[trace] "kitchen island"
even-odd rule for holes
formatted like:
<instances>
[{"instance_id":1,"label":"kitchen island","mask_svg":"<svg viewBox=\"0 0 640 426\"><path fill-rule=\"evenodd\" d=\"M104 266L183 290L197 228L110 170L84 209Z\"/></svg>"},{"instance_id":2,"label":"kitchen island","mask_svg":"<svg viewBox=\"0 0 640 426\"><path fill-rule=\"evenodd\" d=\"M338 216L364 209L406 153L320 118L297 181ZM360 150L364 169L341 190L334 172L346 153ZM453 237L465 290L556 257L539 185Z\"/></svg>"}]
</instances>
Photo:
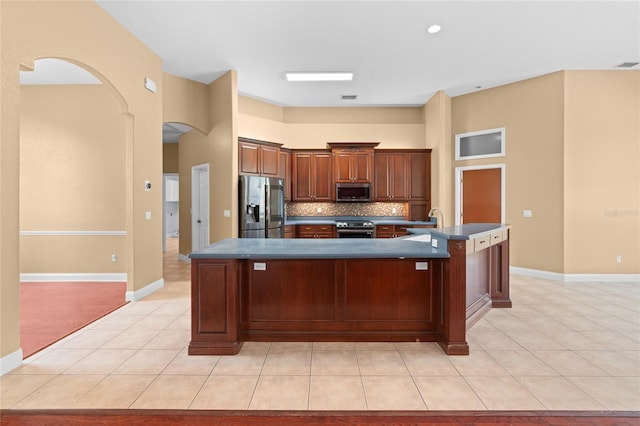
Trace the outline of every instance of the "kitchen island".
<instances>
[{"instance_id":1,"label":"kitchen island","mask_svg":"<svg viewBox=\"0 0 640 426\"><path fill-rule=\"evenodd\" d=\"M449 355L465 355L469 353L465 329L493 307L511 307L508 292L508 226L499 224L477 224L451 228L422 230L426 234L387 240L349 239L300 240L296 239L225 239L190 255L192 266L192 339L189 346L189 355L225 355L238 353L244 341L437 341Z\"/></svg>"}]
</instances>

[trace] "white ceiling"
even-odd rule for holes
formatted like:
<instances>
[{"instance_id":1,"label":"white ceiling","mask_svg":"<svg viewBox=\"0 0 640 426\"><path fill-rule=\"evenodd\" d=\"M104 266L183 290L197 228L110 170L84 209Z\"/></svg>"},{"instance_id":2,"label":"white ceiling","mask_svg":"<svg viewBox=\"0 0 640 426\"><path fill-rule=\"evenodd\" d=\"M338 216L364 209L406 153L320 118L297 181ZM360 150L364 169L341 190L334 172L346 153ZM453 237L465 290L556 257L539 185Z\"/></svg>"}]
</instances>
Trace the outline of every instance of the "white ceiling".
<instances>
[{"instance_id":1,"label":"white ceiling","mask_svg":"<svg viewBox=\"0 0 640 426\"><path fill-rule=\"evenodd\" d=\"M238 89L241 94L285 106L422 106L438 89L454 96L515 81L564 69L610 69L623 62L638 62L640 58L640 1L304 1L130 1L97 0L98 4L163 59L165 72L208 84L230 69L238 71ZM353 82L293 83L285 81L285 71L354 71ZM442 26L442 32L429 35L425 29L434 22ZM356 100L342 100L341 95L358 95Z\"/></svg>"}]
</instances>

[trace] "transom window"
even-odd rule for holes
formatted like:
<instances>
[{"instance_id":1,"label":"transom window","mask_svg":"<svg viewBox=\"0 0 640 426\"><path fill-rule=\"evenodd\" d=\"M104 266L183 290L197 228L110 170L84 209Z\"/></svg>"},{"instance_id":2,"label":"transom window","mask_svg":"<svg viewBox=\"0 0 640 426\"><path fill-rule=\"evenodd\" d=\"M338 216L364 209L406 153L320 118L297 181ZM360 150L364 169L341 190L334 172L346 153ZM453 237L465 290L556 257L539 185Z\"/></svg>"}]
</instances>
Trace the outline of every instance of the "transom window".
<instances>
[{"instance_id":1,"label":"transom window","mask_svg":"<svg viewBox=\"0 0 640 426\"><path fill-rule=\"evenodd\" d=\"M464 160L495 157L505 156L505 128L498 128L485 130L456 134L455 139L455 160Z\"/></svg>"}]
</instances>

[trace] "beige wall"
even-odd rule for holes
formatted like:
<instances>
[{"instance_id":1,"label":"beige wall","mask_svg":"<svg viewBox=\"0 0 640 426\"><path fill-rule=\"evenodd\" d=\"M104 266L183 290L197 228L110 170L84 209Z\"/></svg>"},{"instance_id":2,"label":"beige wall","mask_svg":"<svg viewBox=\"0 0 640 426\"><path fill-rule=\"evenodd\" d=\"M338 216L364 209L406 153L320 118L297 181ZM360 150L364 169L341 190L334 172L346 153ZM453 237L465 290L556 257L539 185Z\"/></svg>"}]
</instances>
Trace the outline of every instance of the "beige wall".
<instances>
[{"instance_id":1,"label":"beige wall","mask_svg":"<svg viewBox=\"0 0 640 426\"><path fill-rule=\"evenodd\" d=\"M245 97L240 97L238 104L238 130L239 136L278 143L282 143L285 147L295 149L327 149L327 142L380 142L379 148L387 149L398 148L425 148L424 133L425 126L422 108L402 107L343 107L339 108L321 107L282 107Z\"/></svg>"},{"instance_id":2,"label":"beige wall","mask_svg":"<svg viewBox=\"0 0 640 426\"><path fill-rule=\"evenodd\" d=\"M311 107L307 108L284 108L285 132L285 146L292 148L326 148L326 142L381 142L378 148L384 149L399 148L425 148L424 133L424 118L422 114L422 108L319 108Z\"/></svg>"},{"instance_id":3,"label":"beige wall","mask_svg":"<svg viewBox=\"0 0 640 426\"><path fill-rule=\"evenodd\" d=\"M197 128L181 136L178 146L180 198L179 209L180 230L179 253L187 256L192 250L191 199L191 171L193 166L205 164L209 164L210 189L209 224L209 237L210 243L226 238L237 236L237 183L238 165L237 130L238 112L237 75L235 71L230 71L207 86L202 85L198 86L198 99L202 98L202 93L206 94L208 118L207 122L210 127L201 132ZM165 110L165 121L176 121L175 117L183 113L182 123L192 125L198 119L189 114L176 110L172 112ZM187 86L175 78L171 80L172 95L169 99L179 98ZM229 210L229 218L224 215L224 210Z\"/></svg>"},{"instance_id":4,"label":"beige wall","mask_svg":"<svg viewBox=\"0 0 640 426\"><path fill-rule=\"evenodd\" d=\"M284 111L283 107L278 106L259 101L248 97L240 96L238 99L238 135L242 137L284 144L285 140L285 124L283 120L283 115Z\"/></svg>"},{"instance_id":5,"label":"beige wall","mask_svg":"<svg viewBox=\"0 0 640 426\"><path fill-rule=\"evenodd\" d=\"M451 119L451 98L440 90L425 104L424 109L425 133L426 147L432 149L431 158L431 206L440 210L443 214L445 227L453 224L454 206L453 172L452 168Z\"/></svg>"},{"instance_id":6,"label":"beige wall","mask_svg":"<svg viewBox=\"0 0 640 426\"><path fill-rule=\"evenodd\" d=\"M501 158L454 162L454 166L500 163L506 163L506 222L512 224L511 266L567 274L638 274L640 258L640 222L638 218L639 197L640 87L638 71L566 71L552 74L452 99L453 134L499 127L506 127L506 156ZM533 218L524 218L522 213L525 209L533 211ZM623 263L616 263L616 255L622 255Z\"/></svg>"},{"instance_id":7,"label":"beige wall","mask_svg":"<svg viewBox=\"0 0 640 426\"><path fill-rule=\"evenodd\" d=\"M513 225L511 236L511 266L562 273L564 262L564 184L564 73L560 72L541 77L457 97L452 98L452 134L506 127L506 156L497 158L455 162L451 153L453 167L483 164L506 163L506 222ZM523 218L523 209L533 210L533 218Z\"/></svg>"},{"instance_id":8,"label":"beige wall","mask_svg":"<svg viewBox=\"0 0 640 426\"><path fill-rule=\"evenodd\" d=\"M614 71L565 71L565 195L564 199L565 273L593 274L602 273L640 274L640 70L618 70ZM622 263L616 263L617 255L622 255Z\"/></svg>"},{"instance_id":9,"label":"beige wall","mask_svg":"<svg viewBox=\"0 0 640 426\"><path fill-rule=\"evenodd\" d=\"M210 195L210 243L226 238L238 236L238 145L237 141L238 135L237 125L238 115L237 75L236 71L230 71L225 74L210 84L209 91L210 119L211 130L208 136L210 149L209 155ZM224 217L224 210L230 211L230 217Z\"/></svg>"},{"instance_id":10,"label":"beige wall","mask_svg":"<svg viewBox=\"0 0 640 426\"><path fill-rule=\"evenodd\" d=\"M162 279L162 191L144 192L144 181L149 180L161 189L162 173L161 126L162 122L162 64L160 58L145 46L94 2L49 1L45 2L0 2L0 9L2 48L1 52L0 147L2 151L0 162L0 332L0 358L12 354L19 349L19 333L18 290L20 257L19 242L19 194L20 100L19 69L30 69L37 58L54 57L69 60L82 66L100 78L118 101L124 130L121 135L125 142L125 214L128 291L133 292ZM144 89L142 82L146 76L158 82L158 92L154 94ZM145 211L151 211L152 221L145 220Z\"/></svg>"},{"instance_id":11,"label":"beige wall","mask_svg":"<svg viewBox=\"0 0 640 426\"><path fill-rule=\"evenodd\" d=\"M163 122L168 123L173 122L186 124L205 133L209 131L209 110L208 87L207 85L170 74L163 73Z\"/></svg>"},{"instance_id":12,"label":"beige wall","mask_svg":"<svg viewBox=\"0 0 640 426\"><path fill-rule=\"evenodd\" d=\"M192 250L192 231L191 216L190 212L191 208L191 170L193 166L208 163L210 149L207 136L195 129L180 136L179 149L179 191L180 195L179 208L179 252L184 255L188 255Z\"/></svg>"},{"instance_id":13,"label":"beige wall","mask_svg":"<svg viewBox=\"0 0 640 426\"><path fill-rule=\"evenodd\" d=\"M125 142L122 136L124 130L120 107L113 94L102 85L65 85L45 86L21 86L20 133L20 231L125 231ZM27 235L20 238L20 253L21 273L99 273L126 272L125 236L68 235L60 236ZM119 262L111 262L112 253L118 256Z\"/></svg>"},{"instance_id":14,"label":"beige wall","mask_svg":"<svg viewBox=\"0 0 640 426\"><path fill-rule=\"evenodd\" d=\"M163 173L179 173L179 143L163 143L162 147L163 153Z\"/></svg>"}]
</instances>

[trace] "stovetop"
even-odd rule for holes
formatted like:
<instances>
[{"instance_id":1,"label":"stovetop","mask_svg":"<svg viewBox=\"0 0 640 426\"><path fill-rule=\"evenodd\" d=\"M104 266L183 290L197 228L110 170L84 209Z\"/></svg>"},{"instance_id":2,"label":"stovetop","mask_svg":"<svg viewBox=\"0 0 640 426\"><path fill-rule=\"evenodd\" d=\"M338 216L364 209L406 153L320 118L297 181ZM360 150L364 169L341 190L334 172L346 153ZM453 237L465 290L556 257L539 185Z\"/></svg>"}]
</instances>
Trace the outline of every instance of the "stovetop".
<instances>
[{"instance_id":1,"label":"stovetop","mask_svg":"<svg viewBox=\"0 0 640 426\"><path fill-rule=\"evenodd\" d=\"M336 222L336 228L343 229L371 229L375 227L374 222L367 220L341 220Z\"/></svg>"}]
</instances>

